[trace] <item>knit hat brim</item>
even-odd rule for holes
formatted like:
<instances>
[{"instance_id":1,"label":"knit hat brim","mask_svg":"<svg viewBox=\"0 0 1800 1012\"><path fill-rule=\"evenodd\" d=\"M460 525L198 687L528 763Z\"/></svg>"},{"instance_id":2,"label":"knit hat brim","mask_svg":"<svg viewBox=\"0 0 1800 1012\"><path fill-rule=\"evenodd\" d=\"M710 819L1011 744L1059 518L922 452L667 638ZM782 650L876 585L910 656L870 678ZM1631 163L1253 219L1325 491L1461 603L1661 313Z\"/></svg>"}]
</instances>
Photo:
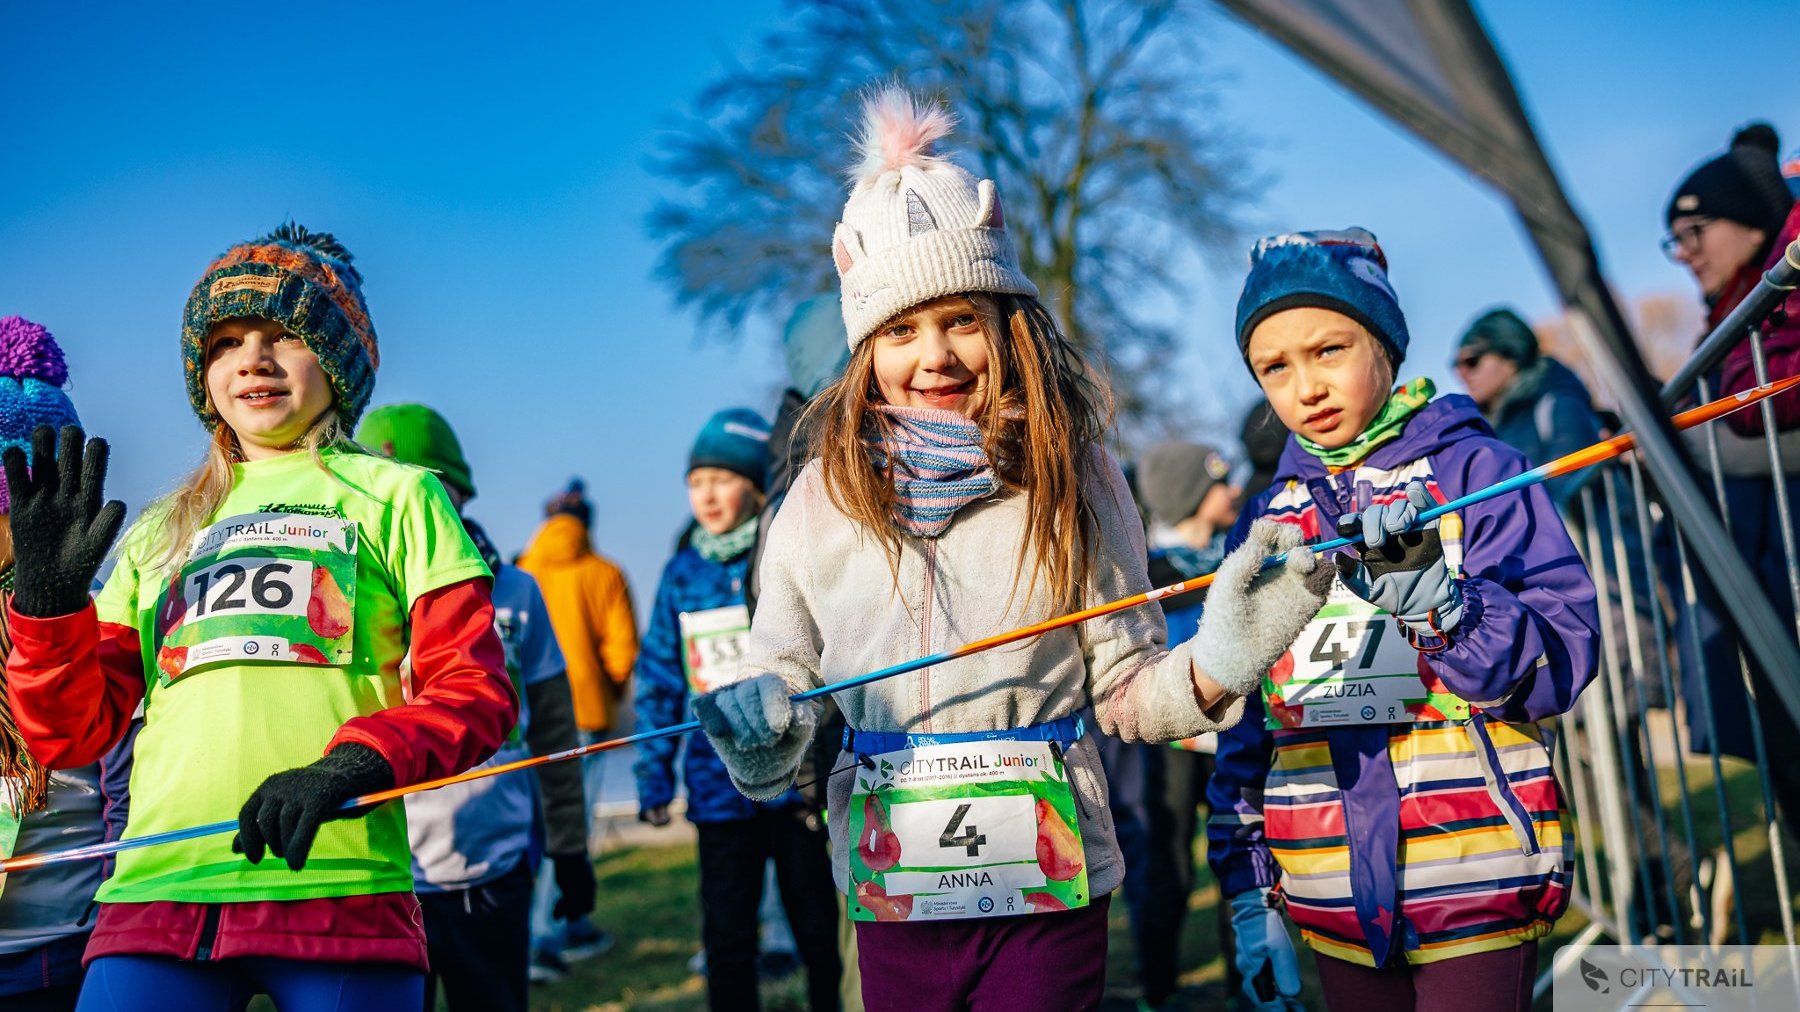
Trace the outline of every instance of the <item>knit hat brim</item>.
<instances>
[{"instance_id":1,"label":"knit hat brim","mask_svg":"<svg viewBox=\"0 0 1800 1012\"><path fill-rule=\"evenodd\" d=\"M983 227L942 230L917 236L872 258L856 264L842 274L843 312L849 347L853 348L885 323L912 308L939 298L974 292L1038 297L1039 289L1021 272L1010 238L1003 230Z\"/></svg>"},{"instance_id":2,"label":"knit hat brim","mask_svg":"<svg viewBox=\"0 0 1800 1012\"><path fill-rule=\"evenodd\" d=\"M1294 308L1319 308L1335 311L1351 319L1374 336L1396 370L1405 359L1404 353L1382 326L1356 305L1330 294L1321 292L1301 291L1291 293L1264 304L1248 316L1243 326L1240 344L1247 361L1250 336L1261 322L1278 313Z\"/></svg>"}]
</instances>

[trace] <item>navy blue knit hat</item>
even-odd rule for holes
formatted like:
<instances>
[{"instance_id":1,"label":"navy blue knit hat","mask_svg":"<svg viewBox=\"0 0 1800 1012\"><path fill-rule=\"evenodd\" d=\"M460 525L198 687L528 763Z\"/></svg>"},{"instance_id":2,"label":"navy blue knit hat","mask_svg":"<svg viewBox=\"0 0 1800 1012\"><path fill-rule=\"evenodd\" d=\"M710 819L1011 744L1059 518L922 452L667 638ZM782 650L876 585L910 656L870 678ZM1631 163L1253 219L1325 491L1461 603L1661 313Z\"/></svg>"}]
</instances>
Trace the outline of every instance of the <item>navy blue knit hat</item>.
<instances>
[{"instance_id":1,"label":"navy blue knit hat","mask_svg":"<svg viewBox=\"0 0 1800 1012\"><path fill-rule=\"evenodd\" d=\"M1409 340L1405 320L1387 276L1387 261L1374 235L1363 228L1291 233L1258 239L1250 254L1251 269L1237 306L1236 329L1240 352L1246 356L1251 333L1262 320L1280 311L1302 307L1326 308L1345 314L1366 328L1380 341L1396 370L1404 359Z\"/></svg>"},{"instance_id":2,"label":"navy blue knit hat","mask_svg":"<svg viewBox=\"0 0 1800 1012\"><path fill-rule=\"evenodd\" d=\"M746 408L730 408L717 413L710 418L700 432L691 450L688 471L703 467L721 468L748 478L759 491L765 488L768 468L768 448L771 432L770 424L756 412Z\"/></svg>"}]
</instances>

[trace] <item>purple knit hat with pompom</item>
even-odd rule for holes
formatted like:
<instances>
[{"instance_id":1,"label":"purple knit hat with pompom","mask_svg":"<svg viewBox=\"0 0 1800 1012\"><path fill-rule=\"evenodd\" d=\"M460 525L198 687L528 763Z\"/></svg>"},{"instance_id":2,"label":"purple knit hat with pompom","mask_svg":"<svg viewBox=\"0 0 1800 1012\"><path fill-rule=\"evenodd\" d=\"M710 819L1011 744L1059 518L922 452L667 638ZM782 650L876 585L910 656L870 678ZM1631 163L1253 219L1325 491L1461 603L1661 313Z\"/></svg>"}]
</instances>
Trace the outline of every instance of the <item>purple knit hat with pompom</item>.
<instances>
[{"instance_id":1,"label":"purple knit hat with pompom","mask_svg":"<svg viewBox=\"0 0 1800 1012\"><path fill-rule=\"evenodd\" d=\"M68 371L63 352L47 328L18 316L0 317L0 452L9 447L21 447L30 462L32 432L41 424L55 428L80 424L73 405L62 388L68 382ZM10 496L4 480L0 478L0 514L10 513Z\"/></svg>"}]
</instances>

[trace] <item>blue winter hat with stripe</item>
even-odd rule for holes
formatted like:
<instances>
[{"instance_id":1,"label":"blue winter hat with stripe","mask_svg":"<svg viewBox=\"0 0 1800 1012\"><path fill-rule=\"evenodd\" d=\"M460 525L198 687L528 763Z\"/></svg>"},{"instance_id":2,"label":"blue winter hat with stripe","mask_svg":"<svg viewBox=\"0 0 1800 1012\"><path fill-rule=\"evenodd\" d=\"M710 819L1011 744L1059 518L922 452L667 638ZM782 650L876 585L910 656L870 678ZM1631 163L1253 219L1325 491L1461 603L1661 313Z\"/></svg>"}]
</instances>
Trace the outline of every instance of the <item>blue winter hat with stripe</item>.
<instances>
[{"instance_id":1,"label":"blue winter hat with stripe","mask_svg":"<svg viewBox=\"0 0 1800 1012\"><path fill-rule=\"evenodd\" d=\"M62 388L68 382L68 371L62 351L47 328L18 316L0 317L0 453L10 447L21 447L30 463L32 432L42 424L58 429L80 423L73 405ZM10 496L4 481L0 479L0 514L10 514Z\"/></svg>"},{"instance_id":2,"label":"blue winter hat with stripe","mask_svg":"<svg viewBox=\"0 0 1800 1012\"><path fill-rule=\"evenodd\" d=\"M1259 239L1250 253L1251 268L1237 306L1236 329L1240 352L1246 356L1250 337L1256 326L1269 316L1288 309L1304 307L1324 308L1342 313L1365 327L1380 341L1396 370L1404 359L1409 340L1405 320L1387 275L1387 260L1373 233L1356 227L1341 230L1288 233Z\"/></svg>"},{"instance_id":3,"label":"blue winter hat with stripe","mask_svg":"<svg viewBox=\"0 0 1800 1012\"><path fill-rule=\"evenodd\" d=\"M750 480L759 491L766 487L771 426L760 414L748 408L729 408L712 416L703 427L691 450L688 471L703 467L717 467L736 473Z\"/></svg>"}]
</instances>

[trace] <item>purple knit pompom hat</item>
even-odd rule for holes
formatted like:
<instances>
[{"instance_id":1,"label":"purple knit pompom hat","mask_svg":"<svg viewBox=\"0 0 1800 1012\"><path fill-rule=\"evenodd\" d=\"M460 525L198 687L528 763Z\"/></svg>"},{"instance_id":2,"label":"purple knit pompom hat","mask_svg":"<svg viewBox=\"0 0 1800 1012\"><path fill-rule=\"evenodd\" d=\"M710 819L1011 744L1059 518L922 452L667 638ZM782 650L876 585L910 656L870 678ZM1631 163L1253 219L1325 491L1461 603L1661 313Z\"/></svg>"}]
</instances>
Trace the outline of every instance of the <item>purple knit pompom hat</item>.
<instances>
[{"instance_id":1,"label":"purple knit pompom hat","mask_svg":"<svg viewBox=\"0 0 1800 1012\"><path fill-rule=\"evenodd\" d=\"M40 424L58 428L80 424L73 405L62 388L68 382L68 370L62 350L46 327L17 316L0 317L0 453L12 446L21 448L30 462L32 433ZM10 496L4 480L0 478L0 514L10 514Z\"/></svg>"}]
</instances>

